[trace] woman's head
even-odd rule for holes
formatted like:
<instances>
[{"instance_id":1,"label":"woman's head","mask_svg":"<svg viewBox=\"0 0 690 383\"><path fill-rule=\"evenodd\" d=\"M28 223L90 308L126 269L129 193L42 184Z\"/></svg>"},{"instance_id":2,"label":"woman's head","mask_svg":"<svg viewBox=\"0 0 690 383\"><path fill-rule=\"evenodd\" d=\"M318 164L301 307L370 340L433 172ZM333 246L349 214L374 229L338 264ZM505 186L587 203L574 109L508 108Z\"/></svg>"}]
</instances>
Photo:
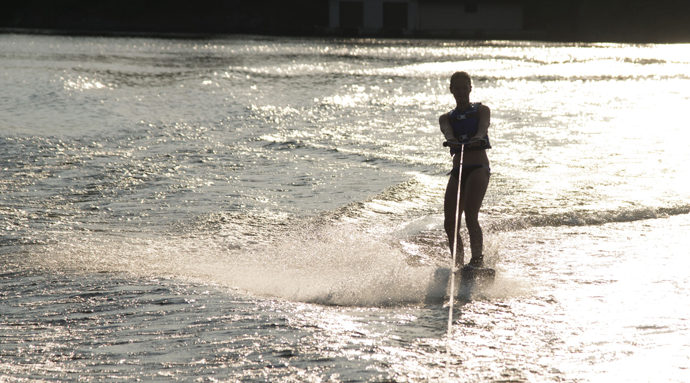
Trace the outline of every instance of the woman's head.
<instances>
[{"instance_id":1,"label":"woman's head","mask_svg":"<svg viewBox=\"0 0 690 383\"><path fill-rule=\"evenodd\" d=\"M450 92L454 97L458 105L469 103L469 97L472 90L471 79L468 73L464 72L456 72L451 76L450 83Z\"/></svg>"},{"instance_id":2,"label":"woman's head","mask_svg":"<svg viewBox=\"0 0 690 383\"><path fill-rule=\"evenodd\" d=\"M453 73L450 79L450 86L452 87L454 83L454 82L458 81L463 82L461 81L466 81L466 82L470 87L471 89L471 84L472 84L470 75L466 72L462 71L458 71L458 72Z\"/></svg>"}]
</instances>

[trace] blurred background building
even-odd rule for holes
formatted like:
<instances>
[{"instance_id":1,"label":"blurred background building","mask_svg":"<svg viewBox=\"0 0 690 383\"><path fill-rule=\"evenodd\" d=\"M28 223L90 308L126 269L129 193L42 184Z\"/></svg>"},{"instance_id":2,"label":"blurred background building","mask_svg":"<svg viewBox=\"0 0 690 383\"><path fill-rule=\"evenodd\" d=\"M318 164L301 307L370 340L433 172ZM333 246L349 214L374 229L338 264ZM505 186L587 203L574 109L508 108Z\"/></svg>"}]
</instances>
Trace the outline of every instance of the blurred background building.
<instances>
[{"instance_id":1,"label":"blurred background building","mask_svg":"<svg viewBox=\"0 0 690 383\"><path fill-rule=\"evenodd\" d=\"M516 34L524 33L523 22L523 4L521 0L477 0L463 1L441 0L329 0L329 25L328 32L352 35L397 35L410 36L414 35L433 36L480 36Z\"/></svg>"}]
</instances>

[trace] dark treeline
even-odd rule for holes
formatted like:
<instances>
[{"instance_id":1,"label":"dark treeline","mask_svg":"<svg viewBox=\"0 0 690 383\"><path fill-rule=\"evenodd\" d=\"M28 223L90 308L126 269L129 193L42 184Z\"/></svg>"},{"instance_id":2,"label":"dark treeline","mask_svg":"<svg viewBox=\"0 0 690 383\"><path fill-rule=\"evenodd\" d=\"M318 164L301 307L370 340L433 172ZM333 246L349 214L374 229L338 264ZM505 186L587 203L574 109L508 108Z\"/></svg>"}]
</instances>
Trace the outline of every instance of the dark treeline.
<instances>
[{"instance_id":1,"label":"dark treeline","mask_svg":"<svg viewBox=\"0 0 690 383\"><path fill-rule=\"evenodd\" d=\"M525 0L525 28L544 31L548 39L570 41L599 41L657 43L690 42L690 1L684 0Z\"/></svg>"},{"instance_id":2,"label":"dark treeline","mask_svg":"<svg viewBox=\"0 0 690 383\"><path fill-rule=\"evenodd\" d=\"M7 30L25 29L59 31L67 33L154 33L223 34L246 33L278 35L323 35L328 25L328 0L193 0L0 0L0 28ZM539 32L540 38L550 40L573 41L668 42L690 42L690 1L684 0L524 0L524 29ZM454 1L450 0L419 0L421 4L426 1ZM477 3L485 0L469 0Z\"/></svg>"},{"instance_id":3,"label":"dark treeline","mask_svg":"<svg viewBox=\"0 0 690 383\"><path fill-rule=\"evenodd\" d=\"M273 0L96 0L0 0L0 28L11 29L32 29L58 31L64 31L70 33L106 33L110 32L153 33L216 34L239 33L290 34L318 34L328 24L328 1L306 0L277 1Z\"/></svg>"}]
</instances>

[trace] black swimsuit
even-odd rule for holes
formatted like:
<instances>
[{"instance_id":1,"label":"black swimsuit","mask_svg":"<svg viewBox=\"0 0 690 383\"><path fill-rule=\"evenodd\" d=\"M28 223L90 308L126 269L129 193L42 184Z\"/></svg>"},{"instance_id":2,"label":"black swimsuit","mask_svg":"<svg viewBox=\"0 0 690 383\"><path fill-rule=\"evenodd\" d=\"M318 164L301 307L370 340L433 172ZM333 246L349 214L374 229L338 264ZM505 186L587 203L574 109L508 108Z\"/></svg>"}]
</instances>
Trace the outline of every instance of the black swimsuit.
<instances>
[{"instance_id":1,"label":"black swimsuit","mask_svg":"<svg viewBox=\"0 0 690 383\"><path fill-rule=\"evenodd\" d=\"M465 182L473 171L482 168L486 169L490 177L491 172L489 166L484 164L475 164L473 165L462 165L462 174L460 175L461 187ZM451 169L450 174L457 178L460 172L458 167Z\"/></svg>"}]
</instances>

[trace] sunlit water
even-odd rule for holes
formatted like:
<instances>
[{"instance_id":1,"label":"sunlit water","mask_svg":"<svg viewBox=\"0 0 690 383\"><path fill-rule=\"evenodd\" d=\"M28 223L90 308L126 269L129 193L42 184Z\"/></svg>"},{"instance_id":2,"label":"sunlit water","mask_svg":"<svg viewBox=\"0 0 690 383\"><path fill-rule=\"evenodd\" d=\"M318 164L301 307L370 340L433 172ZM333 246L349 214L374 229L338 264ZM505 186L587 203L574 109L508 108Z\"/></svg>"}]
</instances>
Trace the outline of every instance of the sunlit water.
<instances>
[{"instance_id":1,"label":"sunlit water","mask_svg":"<svg viewBox=\"0 0 690 383\"><path fill-rule=\"evenodd\" d=\"M174 40L1 35L0 40L0 381L36 380L317 382L324 381L422 382L444 380L475 382L690 382L690 277L687 272L690 223L690 162L686 111L690 101L690 45L572 45L519 42L484 42L292 39L244 37L207 40ZM484 228L486 257L499 273L495 286L457 303L450 341L451 363L446 365L446 281L449 256L442 228L441 206L450 160L437 125L438 115L453 108L447 78L458 69L474 75L473 99L492 107L491 182L480 218Z\"/></svg>"}]
</instances>

